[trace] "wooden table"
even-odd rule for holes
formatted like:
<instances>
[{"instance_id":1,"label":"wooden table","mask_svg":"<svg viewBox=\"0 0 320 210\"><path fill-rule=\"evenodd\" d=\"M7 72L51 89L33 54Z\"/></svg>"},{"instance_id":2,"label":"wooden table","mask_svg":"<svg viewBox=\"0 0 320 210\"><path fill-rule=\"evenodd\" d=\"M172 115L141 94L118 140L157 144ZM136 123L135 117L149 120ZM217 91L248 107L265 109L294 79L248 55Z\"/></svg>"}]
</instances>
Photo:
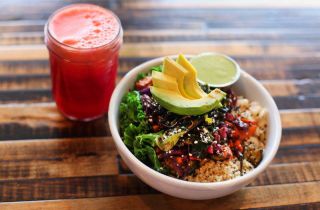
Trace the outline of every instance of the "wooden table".
<instances>
[{"instance_id":1,"label":"wooden table","mask_svg":"<svg viewBox=\"0 0 320 210\"><path fill-rule=\"evenodd\" d=\"M232 55L245 70L261 81L273 96L281 112L283 127L283 136L280 148L274 160L267 170L247 187L227 197L205 201L195 201L181 200L159 193L143 183L127 169L120 159L110 136L110 131L105 125L105 118L89 123L71 122L62 117L58 112L52 100L50 90L50 79L46 49L43 44L43 27L48 17L54 10L72 2L84 2L80 0L56 1L43 0L13 1L0 1L0 183L0 209L33 210L44 209L49 210L160 209L227 209L231 208L296 209L320 209L320 32L320 3L313 1L286 3L275 1L258 3L248 0L240 2L232 0L225 3L208 1L174 0L103 1L95 0L91 2L113 9L120 17L124 28L124 43L121 53L119 72L119 78L133 67L151 58L183 52L187 54L209 51L216 51Z\"/></svg>"}]
</instances>

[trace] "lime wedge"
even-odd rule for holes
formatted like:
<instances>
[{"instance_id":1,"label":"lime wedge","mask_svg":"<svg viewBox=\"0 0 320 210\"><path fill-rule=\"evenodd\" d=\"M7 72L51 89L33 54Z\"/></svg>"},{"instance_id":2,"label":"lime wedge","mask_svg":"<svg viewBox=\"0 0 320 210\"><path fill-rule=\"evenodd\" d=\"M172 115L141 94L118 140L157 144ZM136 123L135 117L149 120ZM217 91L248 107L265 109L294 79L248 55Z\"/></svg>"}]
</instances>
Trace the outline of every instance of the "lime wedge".
<instances>
[{"instance_id":1,"label":"lime wedge","mask_svg":"<svg viewBox=\"0 0 320 210\"><path fill-rule=\"evenodd\" d=\"M211 53L203 53L191 58L190 61L197 71L197 80L202 84L207 84L213 87L224 87L228 86L232 84L238 80L240 75L240 68L234 60L227 56L221 54Z\"/></svg>"}]
</instances>

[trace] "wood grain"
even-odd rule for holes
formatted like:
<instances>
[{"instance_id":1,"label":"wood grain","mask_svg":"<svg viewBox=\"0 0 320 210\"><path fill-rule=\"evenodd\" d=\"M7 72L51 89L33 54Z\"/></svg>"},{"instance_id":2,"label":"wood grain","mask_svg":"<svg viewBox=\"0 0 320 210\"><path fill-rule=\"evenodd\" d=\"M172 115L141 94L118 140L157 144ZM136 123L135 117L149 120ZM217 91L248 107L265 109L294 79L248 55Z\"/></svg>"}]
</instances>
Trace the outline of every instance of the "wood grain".
<instances>
[{"instance_id":1,"label":"wood grain","mask_svg":"<svg viewBox=\"0 0 320 210\"><path fill-rule=\"evenodd\" d=\"M276 56L284 56L282 55L290 56L299 54L303 54L309 56L314 55L320 48L320 46L316 44L312 45L296 44L270 43L272 44L265 43L240 41L228 42L204 42L199 41L197 42L172 42L150 43L128 43L121 48L120 55L123 57L157 57L176 54L182 52L185 54L196 54L209 51L218 52L234 56L240 55L245 56L261 55ZM23 60L46 59L48 58L47 49L42 45L15 45L11 46L4 46L0 47L0 61L5 60ZM139 48L139 51L135 50Z\"/></svg>"},{"instance_id":2,"label":"wood grain","mask_svg":"<svg viewBox=\"0 0 320 210\"><path fill-rule=\"evenodd\" d=\"M35 179L42 178L75 177L102 175L112 175L119 174L117 153L110 137L103 137L95 138L91 137L89 138L79 138L36 140L18 141L4 141L0 142L0 152L1 156L0 165L0 180ZM278 153L273 163L301 163L305 164L308 162L320 161L316 154L320 149L318 138L312 140L304 141L304 140L292 142L285 135ZM293 175L292 171L299 167L292 168L289 166L282 169L285 173ZM301 154L297 154L301 147L305 147L305 151L302 151ZM320 168L314 163L313 170L316 171ZM311 141L317 141L316 144L305 145ZM304 170L311 172L311 167L309 167ZM290 144L285 143L287 140ZM305 159L302 158L305 154ZM299 170L302 170L302 165Z\"/></svg>"},{"instance_id":3,"label":"wood grain","mask_svg":"<svg viewBox=\"0 0 320 210\"><path fill-rule=\"evenodd\" d=\"M258 2L251 0L216 2L205 0L194 1L190 0L139 0L135 1L121 0L117 1L93 0L89 2L111 9L120 17L124 31L124 44L121 50L118 80L134 67L155 57L179 53L194 54L207 51L218 51L234 57L241 67L260 81L273 96L280 110L283 129L281 144L278 152L270 166L247 187L227 197L205 201L191 201L178 199L161 194L143 183L130 172L117 153L105 117L89 123L71 122L61 116L52 102L47 50L43 43L43 28L50 14L58 8L73 3L83 3L83 0L54 1L46 0L35 0L19 1L0 1L0 199L0 210L13 209L59 209L63 210L102 209L272 209L319 209L320 169L320 67L320 31L318 27L320 23L319 2L315 0L297 1L264 1Z\"/></svg>"},{"instance_id":4,"label":"wood grain","mask_svg":"<svg viewBox=\"0 0 320 210\"><path fill-rule=\"evenodd\" d=\"M0 163L0 180L15 180L25 178L29 179L67 177L94 176L114 174L118 174L117 160L116 157L117 152L111 139L106 137L94 138L57 139L19 141L11 142L0 142L0 149L1 158Z\"/></svg>"},{"instance_id":5,"label":"wood grain","mask_svg":"<svg viewBox=\"0 0 320 210\"><path fill-rule=\"evenodd\" d=\"M308 78L313 79L319 78L320 71L318 67L320 64L320 57L316 54L308 56L307 55L277 56L270 56L264 55L263 57L259 56L234 56L234 58L240 65L244 69L258 79L269 80L304 79ZM0 61L0 76L19 75L49 75L48 61L43 59L27 60L22 59L22 60L12 58L12 60L8 60ZM119 72L123 74L127 72L134 67L155 57L120 57L119 68ZM307 80L303 80L306 84Z\"/></svg>"},{"instance_id":6,"label":"wood grain","mask_svg":"<svg viewBox=\"0 0 320 210\"><path fill-rule=\"evenodd\" d=\"M22 201L33 200L43 200L79 198L132 195L153 193L154 195L159 193L140 181L136 176L130 175L122 175L114 174L95 176L83 176L85 170L90 170L86 166L85 169L81 169L71 177L69 172L65 175L48 175L38 174L36 179L23 178L17 177L10 179L4 179L0 181L3 190L8 193L4 194L0 197L0 201L13 201L18 200ZM284 164L272 165L255 180L249 186L262 186L293 183L300 184L306 182L320 181L320 177L317 172L320 168L320 162ZM104 165L104 162L97 161L95 165L100 167ZM40 168L39 171L47 172L46 171Z\"/></svg>"},{"instance_id":7,"label":"wood grain","mask_svg":"<svg viewBox=\"0 0 320 210\"><path fill-rule=\"evenodd\" d=\"M286 96L307 95L320 96L320 80L262 80L261 82L264 86L269 92L273 96ZM0 76L0 91L20 91L22 92L27 91L31 91L40 90L45 92L50 95L51 83L50 75L42 74L32 74L30 75L7 75ZM120 81L122 77L122 73L120 72L117 80ZM260 74L257 71L256 74Z\"/></svg>"},{"instance_id":8,"label":"wood grain","mask_svg":"<svg viewBox=\"0 0 320 210\"><path fill-rule=\"evenodd\" d=\"M105 119L102 119L87 123L73 122L66 120L57 110L54 103L36 103L32 104L20 104L0 105L0 130L1 134L0 139L4 140L17 139L47 138L68 137L93 136L103 136L110 135ZM319 131L320 122L318 118L320 113L319 109L302 109L298 110L285 110L281 111L282 124L284 128L284 132L290 140L285 140L286 144L292 144L293 142L318 143L317 138Z\"/></svg>"},{"instance_id":9,"label":"wood grain","mask_svg":"<svg viewBox=\"0 0 320 210\"><path fill-rule=\"evenodd\" d=\"M273 28L263 29L254 29L256 28L243 29L240 34L239 31L231 28L216 28L212 29L204 30L180 29L158 29L150 30L146 29L142 30L133 29L129 29L124 32L124 43L147 42L182 41L223 41L228 40L232 41L236 40L239 41L244 40L248 41L273 42L285 41L286 43L290 43L310 41L319 41L318 32L312 31L303 32L292 29L277 29ZM3 27L2 28L3 33L0 36L0 45L20 45L43 44L44 36L42 30L36 31L32 31L44 26L43 25L36 27L31 25L27 30L22 30L23 28L19 27L15 23L11 28ZM11 29L14 25L15 29ZM8 30L10 32L3 32Z\"/></svg>"},{"instance_id":10,"label":"wood grain","mask_svg":"<svg viewBox=\"0 0 320 210\"><path fill-rule=\"evenodd\" d=\"M48 102L52 102L53 100L51 95L51 91L48 89L42 90L44 89L33 89L29 90L22 90L0 91L0 104L21 103L33 103ZM317 95L295 95L293 96L279 96L273 97L279 109L290 109L317 108L320 103L320 97Z\"/></svg>"},{"instance_id":11,"label":"wood grain","mask_svg":"<svg viewBox=\"0 0 320 210\"><path fill-rule=\"evenodd\" d=\"M153 9L157 8L174 10L177 9L190 9L201 8L205 9L224 8L222 9L229 8L265 8L263 9L270 8L290 8L288 7L299 8L304 7L309 8L316 7L320 6L319 2L314 0L309 0L302 3L301 1L291 1L289 5L287 2L280 2L275 0L271 1L261 1L245 0L240 2L235 0L224 2L214 2L206 0L201 0L197 2L189 1L178 2L180 1L173 2L165 1L156 2L154 1L138 1L136 2L124 1L123 6L129 9Z\"/></svg>"},{"instance_id":12,"label":"wood grain","mask_svg":"<svg viewBox=\"0 0 320 210\"><path fill-rule=\"evenodd\" d=\"M308 183L303 183L298 185L292 184L252 187L246 188L231 195L222 198L204 201L197 201L183 200L160 194L161 195L140 195L112 197L85 199L78 199L50 201L26 202L8 203L0 204L0 207L4 210L15 208L21 210L32 210L41 208L48 210L54 209L69 210L78 209L76 210L93 209L99 210L112 209L126 209L129 205L131 209L140 209L138 210L148 209L206 209L214 206L215 209L231 209L240 208L240 209L278 206L282 205L299 204L302 198L307 203L315 202L319 202L320 199L318 191L320 184L319 182L310 182Z\"/></svg>"},{"instance_id":13,"label":"wood grain","mask_svg":"<svg viewBox=\"0 0 320 210\"><path fill-rule=\"evenodd\" d=\"M103 118L88 123L82 122L72 122L63 117L57 110L54 103L39 103L37 104L16 104L2 105L0 109L1 114L0 115L0 130L1 134L0 139L17 139L40 138L59 138L66 137L103 136L110 135L109 130L105 123L107 119Z\"/></svg>"},{"instance_id":14,"label":"wood grain","mask_svg":"<svg viewBox=\"0 0 320 210\"><path fill-rule=\"evenodd\" d=\"M319 202L316 202L312 203L305 203L290 205L286 205L270 207L254 208L250 208L250 210L262 210L266 209L271 210L302 210L300 209L307 210L316 210L320 208L320 204Z\"/></svg>"}]
</instances>

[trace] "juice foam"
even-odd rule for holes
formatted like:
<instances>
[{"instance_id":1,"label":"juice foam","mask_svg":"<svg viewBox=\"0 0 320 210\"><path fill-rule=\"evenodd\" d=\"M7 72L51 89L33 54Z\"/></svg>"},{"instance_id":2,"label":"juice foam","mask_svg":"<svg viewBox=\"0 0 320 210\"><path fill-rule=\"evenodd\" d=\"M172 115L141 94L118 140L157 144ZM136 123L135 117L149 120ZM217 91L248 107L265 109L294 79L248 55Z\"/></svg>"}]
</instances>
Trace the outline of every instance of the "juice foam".
<instances>
[{"instance_id":1,"label":"juice foam","mask_svg":"<svg viewBox=\"0 0 320 210\"><path fill-rule=\"evenodd\" d=\"M71 7L67 9L61 11L56 14L52 19L49 26L49 30L54 38L58 41L66 45L76 48L93 48L102 46L107 44L111 41L115 39L118 34L119 30L119 23L114 14L109 11L93 5L83 7Z\"/></svg>"}]
</instances>

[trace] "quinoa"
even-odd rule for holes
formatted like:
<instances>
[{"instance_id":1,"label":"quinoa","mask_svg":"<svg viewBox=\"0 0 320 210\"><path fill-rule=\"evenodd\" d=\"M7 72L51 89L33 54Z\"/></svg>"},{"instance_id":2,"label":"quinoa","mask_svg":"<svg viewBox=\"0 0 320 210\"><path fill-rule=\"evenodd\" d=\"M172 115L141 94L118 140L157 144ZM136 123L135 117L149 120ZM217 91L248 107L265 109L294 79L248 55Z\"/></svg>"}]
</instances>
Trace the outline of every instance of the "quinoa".
<instances>
[{"instance_id":1,"label":"quinoa","mask_svg":"<svg viewBox=\"0 0 320 210\"><path fill-rule=\"evenodd\" d=\"M249 100L242 97L237 97L237 110L238 114L250 120L254 120L257 124L257 128L254 135L244 141L244 156L242 161L236 158L231 158L223 161L211 160L202 161L200 167L196 169L194 174L188 176L184 179L188 181L199 182L215 182L227 180L235 178L247 173L255 168L259 164L263 157L263 150L265 146L266 137L267 119L267 112L265 108L261 107L258 103L254 101L250 102Z\"/></svg>"}]
</instances>

